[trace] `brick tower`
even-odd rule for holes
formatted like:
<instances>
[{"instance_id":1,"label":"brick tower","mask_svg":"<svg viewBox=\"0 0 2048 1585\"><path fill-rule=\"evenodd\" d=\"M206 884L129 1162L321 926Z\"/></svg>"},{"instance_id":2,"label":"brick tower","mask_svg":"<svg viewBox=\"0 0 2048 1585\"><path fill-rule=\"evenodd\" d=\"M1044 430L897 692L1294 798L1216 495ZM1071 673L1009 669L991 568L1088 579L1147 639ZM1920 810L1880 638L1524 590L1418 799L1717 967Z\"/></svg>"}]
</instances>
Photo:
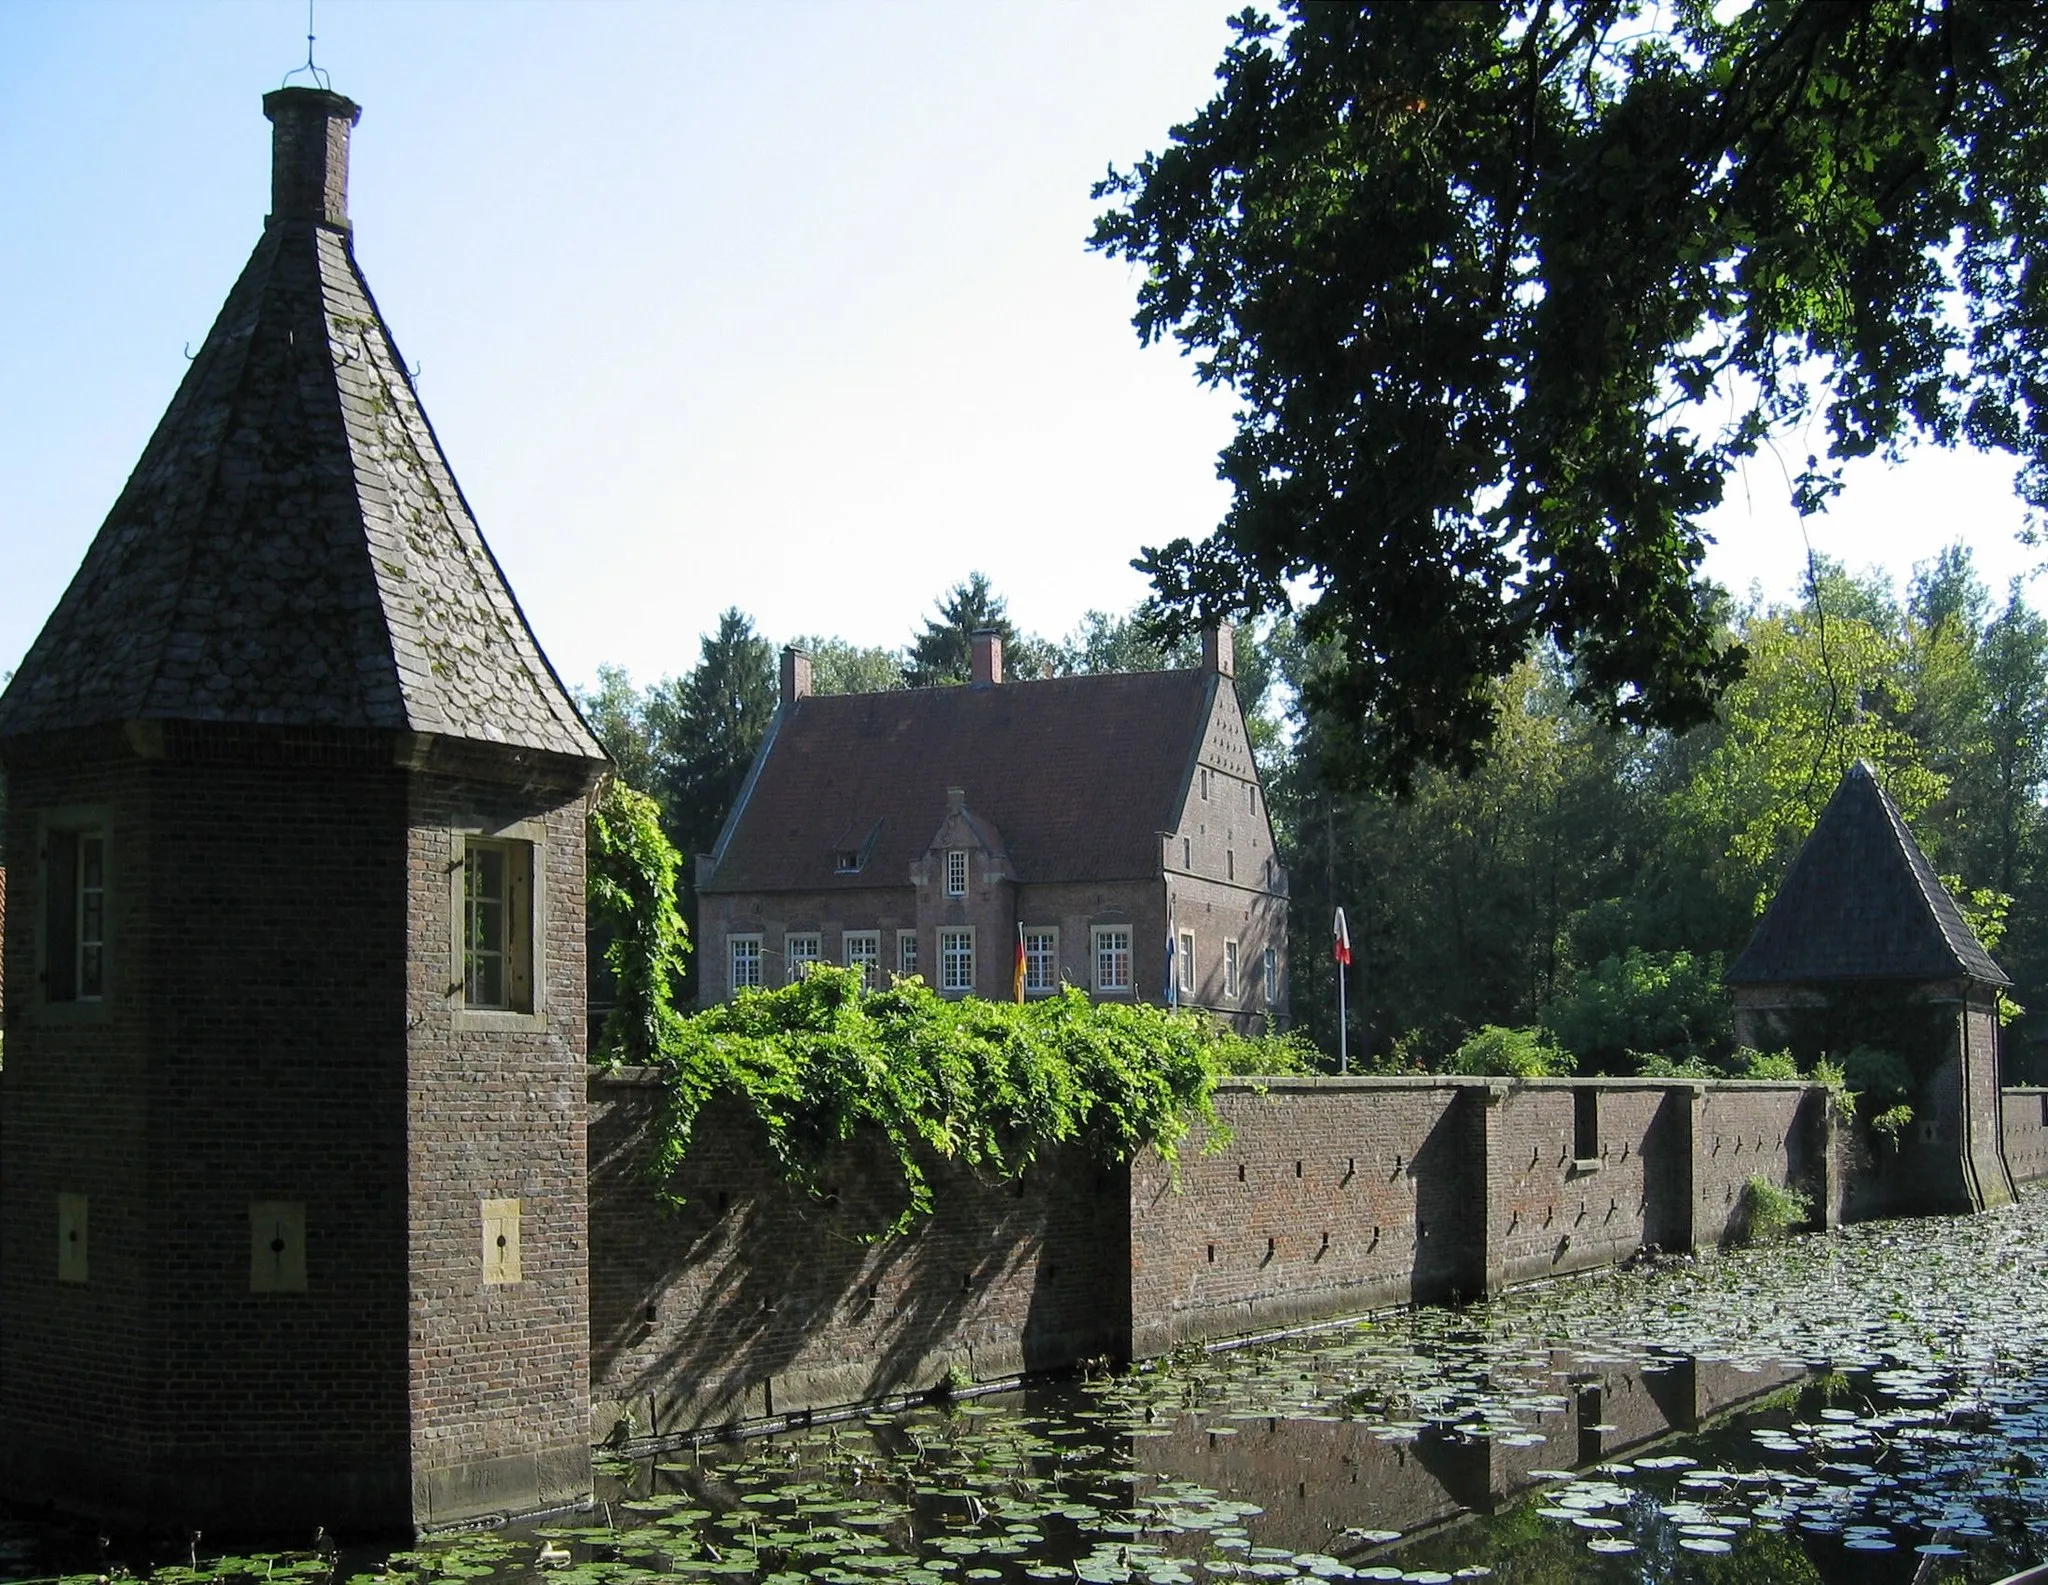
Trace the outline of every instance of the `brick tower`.
<instances>
[{"instance_id":1,"label":"brick tower","mask_svg":"<svg viewBox=\"0 0 2048 1585\"><path fill-rule=\"evenodd\" d=\"M8 775L7 1043L0 1111L0 1482L7 1495L80 1507L110 1520L289 1530L408 1527L570 1503L589 1492L583 913L585 803L605 760L539 649L467 507L352 254L346 160L358 106L322 89L288 88L265 96L274 149L272 212L247 265L82 565L0 702L0 750Z\"/></svg>"}]
</instances>

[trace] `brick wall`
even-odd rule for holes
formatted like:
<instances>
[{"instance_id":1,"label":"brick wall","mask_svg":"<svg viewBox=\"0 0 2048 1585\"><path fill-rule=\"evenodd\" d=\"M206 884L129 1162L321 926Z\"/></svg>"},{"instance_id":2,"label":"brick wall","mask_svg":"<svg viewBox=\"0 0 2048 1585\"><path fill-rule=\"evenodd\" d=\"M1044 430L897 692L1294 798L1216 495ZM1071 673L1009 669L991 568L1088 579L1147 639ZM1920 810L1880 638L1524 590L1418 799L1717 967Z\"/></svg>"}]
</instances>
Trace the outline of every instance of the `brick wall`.
<instances>
[{"instance_id":1,"label":"brick wall","mask_svg":"<svg viewBox=\"0 0 2048 1585\"><path fill-rule=\"evenodd\" d=\"M2005 1090L2002 1095L2002 1119L2005 1156L2013 1179L2022 1185L2048 1178L2048 1088L2025 1087Z\"/></svg>"},{"instance_id":2,"label":"brick wall","mask_svg":"<svg viewBox=\"0 0 2048 1585\"><path fill-rule=\"evenodd\" d=\"M1000 1378L1120 1350L1129 1325L1118 1295L1126 1290L1128 1173L1099 1168L1077 1151L1028 1170L1021 1183L1000 1184L933 1162L934 1214L909 1235L866 1244L858 1231L872 1225L880 1161L855 1151L826 1171L833 1204L790 1191L774 1176L750 1120L723 1109L702 1116L676 1186L687 1203L672 1212L658 1203L642 1171L663 1094L652 1076L630 1070L591 1079L590 1247L593 1432L602 1439L630 1412L637 1434L660 1434L930 1389L956 1367L978 1378Z\"/></svg>"}]
</instances>

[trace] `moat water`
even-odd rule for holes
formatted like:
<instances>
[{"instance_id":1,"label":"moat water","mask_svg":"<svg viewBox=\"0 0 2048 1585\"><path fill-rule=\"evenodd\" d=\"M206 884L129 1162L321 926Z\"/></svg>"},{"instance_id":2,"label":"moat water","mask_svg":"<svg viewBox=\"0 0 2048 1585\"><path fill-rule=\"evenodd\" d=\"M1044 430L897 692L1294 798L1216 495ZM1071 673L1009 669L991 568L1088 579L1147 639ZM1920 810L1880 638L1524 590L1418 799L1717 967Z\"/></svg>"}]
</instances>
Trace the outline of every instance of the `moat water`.
<instances>
[{"instance_id":1,"label":"moat water","mask_svg":"<svg viewBox=\"0 0 2048 1585\"><path fill-rule=\"evenodd\" d=\"M1890 1222L1524 1289L1482 1305L1386 1314L1256 1346L1182 1355L1128 1372L606 1464L595 1511L528 1528L442 1538L409 1551L218 1555L201 1539L107 1538L22 1517L0 1522L0 1579L141 1574L162 1585L295 1579L385 1585L480 1579L616 1585L681 1574L771 1585L1063 1581L1196 1585L1211 1581L1336 1580L1990 1582L2048 1557L2048 1195L1981 1217Z\"/></svg>"}]
</instances>

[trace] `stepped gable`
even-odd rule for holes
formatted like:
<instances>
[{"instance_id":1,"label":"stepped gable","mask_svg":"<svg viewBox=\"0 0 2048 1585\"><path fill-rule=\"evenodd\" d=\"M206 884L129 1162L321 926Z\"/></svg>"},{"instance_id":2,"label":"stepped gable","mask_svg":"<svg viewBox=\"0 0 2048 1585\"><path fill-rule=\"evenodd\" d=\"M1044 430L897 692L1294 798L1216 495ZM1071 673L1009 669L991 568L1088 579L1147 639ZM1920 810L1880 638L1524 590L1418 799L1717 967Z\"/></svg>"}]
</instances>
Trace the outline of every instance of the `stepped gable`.
<instances>
[{"instance_id":1,"label":"stepped gable","mask_svg":"<svg viewBox=\"0 0 2048 1585\"><path fill-rule=\"evenodd\" d=\"M847 889L905 884L948 806L948 787L965 788L965 807L1002 837L1018 880L1036 883L1158 877L1162 832L1172 829L1209 710L1214 677L1199 669L799 698L784 705L719 846L707 892ZM859 873L835 874L835 853L861 852Z\"/></svg>"},{"instance_id":2,"label":"stepped gable","mask_svg":"<svg viewBox=\"0 0 2048 1585\"><path fill-rule=\"evenodd\" d=\"M0 737L140 719L403 730L597 760L604 757L540 650L469 510L354 257L346 207L347 139L360 110L341 94L293 87L264 96L274 128L273 208L262 237L75 577L0 701Z\"/></svg>"},{"instance_id":3,"label":"stepped gable","mask_svg":"<svg viewBox=\"0 0 2048 1585\"><path fill-rule=\"evenodd\" d=\"M1929 981L1962 978L2000 987L2011 983L1976 938L1868 763L1852 764L1806 840L1748 944L1724 976L1729 984L1797 984L1851 980Z\"/></svg>"}]
</instances>

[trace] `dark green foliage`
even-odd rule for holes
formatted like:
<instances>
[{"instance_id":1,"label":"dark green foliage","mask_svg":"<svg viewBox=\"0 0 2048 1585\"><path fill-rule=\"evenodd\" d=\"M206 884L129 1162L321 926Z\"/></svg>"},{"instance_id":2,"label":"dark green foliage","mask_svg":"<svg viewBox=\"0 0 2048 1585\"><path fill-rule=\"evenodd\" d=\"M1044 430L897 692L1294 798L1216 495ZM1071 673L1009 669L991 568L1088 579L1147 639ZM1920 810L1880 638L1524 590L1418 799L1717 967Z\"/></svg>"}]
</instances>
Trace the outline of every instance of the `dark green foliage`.
<instances>
[{"instance_id":1,"label":"dark green foliage","mask_svg":"<svg viewBox=\"0 0 2048 1585\"><path fill-rule=\"evenodd\" d=\"M812 666L812 691L819 695L876 692L905 687L902 653L879 647L860 647L838 637L798 636L790 641L792 646L809 654Z\"/></svg>"},{"instance_id":2,"label":"dark green foliage","mask_svg":"<svg viewBox=\"0 0 2048 1585\"><path fill-rule=\"evenodd\" d=\"M702 638L698 663L684 679L668 679L649 690L644 714L652 744L653 772L665 822L673 840L686 856L708 851L730 809L774 711L778 693L775 657L768 642L757 634L750 619L735 608L722 613L717 631Z\"/></svg>"},{"instance_id":3,"label":"dark green foliage","mask_svg":"<svg viewBox=\"0 0 2048 1585\"><path fill-rule=\"evenodd\" d=\"M995 594L986 575L976 572L938 599L936 617L927 619L922 632L915 636L908 648L904 674L908 687L929 687L967 682L971 671L971 637L976 630L994 630L1003 641L1005 676L1025 679L1044 675L1052 660L1048 645L1021 634L1008 615L1006 602Z\"/></svg>"},{"instance_id":4,"label":"dark green foliage","mask_svg":"<svg viewBox=\"0 0 2048 1585\"><path fill-rule=\"evenodd\" d=\"M1544 1025L1558 1043L1578 1057L1584 1072L1606 1074L1628 1073L1639 1055L1655 1054L1679 1064L1716 1058L1728 1052L1733 1040L1732 1008L1721 982L1723 963L1720 953L1650 952L1633 947L1624 955L1605 958L1545 1010Z\"/></svg>"},{"instance_id":5,"label":"dark green foliage","mask_svg":"<svg viewBox=\"0 0 2048 1585\"><path fill-rule=\"evenodd\" d=\"M1462 1043L1440 1069L1451 1074L1527 1078L1561 1077L1576 1070L1573 1055L1557 1047L1540 1028L1513 1029L1487 1024Z\"/></svg>"},{"instance_id":6,"label":"dark green foliage","mask_svg":"<svg viewBox=\"0 0 2048 1585\"><path fill-rule=\"evenodd\" d=\"M1283 1072L1295 1069L1285 1044L1225 1037L1204 1017L1141 1004L1093 1003L1077 989L1025 1004L942 999L916 978L873 993L862 990L860 972L821 966L791 987L743 995L685 1020L664 1055L669 1122L654 1171L665 1179L686 1154L697 1117L714 1096L736 1099L751 1112L784 1179L806 1192L823 1193L820 1172L850 1145L880 1144L900 1175L900 1187L882 1195L891 1219L867 1230L872 1237L903 1231L932 1208L925 1163L940 1157L998 1177L1015 1176L1056 1146L1078 1141L1104 1162L1122 1162L1148 1145L1171 1160L1193 1122L1218 1138L1212 1091L1224 1067L1251 1057Z\"/></svg>"},{"instance_id":7,"label":"dark green foliage","mask_svg":"<svg viewBox=\"0 0 2048 1585\"><path fill-rule=\"evenodd\" d=\"M602 930L613 999L594 1052L598 1061L646 1065L674 1046L680 1032L680 1018L672 1004L683 983L690 941L677 905L678 855L661 828L658 810L652 799L616 779L607 784L588 821L587 893L592 925Z\"/></svg>"},{"instance_id":8,"label":"dark green foliage","mask_svg":"<svg viewBox=\"0 0 2048 1585\"><path fill-rule=\"evenodd\" d=\"M1142 267L1135 324L1145 341L1172 336L1241 401L1240 430L1219 461L1235 500L1214 537L1145 551L1162 610L1185 623L1220 610L1286 608L1292 590L1314 584L1302 628L1332 655L1305 697L1343 729L1324 750L1328 769L1350 781L1406 788L1425 764L1471 770L1499 719L1494 687L1541 641L1571 657L1578 698L1606 721L1677 729L1702 723L1739 666L1698 580L1701 519L1766 436L1811 424L1827 441L1796 473L1795 503L1815 511L1837 490L1839 462L1929 439L2015 452L2028 501L2048 505L2048 432L2038 400L2048 303L2036 264L2048 240L2047 13L2035 5L1682 1L1657 10L1619 0L1293 4L1280 23L1247 9L1221 65L1218 94L1157 153L1103 182L1094 246Z\"/></svg>"}]
</instances>

